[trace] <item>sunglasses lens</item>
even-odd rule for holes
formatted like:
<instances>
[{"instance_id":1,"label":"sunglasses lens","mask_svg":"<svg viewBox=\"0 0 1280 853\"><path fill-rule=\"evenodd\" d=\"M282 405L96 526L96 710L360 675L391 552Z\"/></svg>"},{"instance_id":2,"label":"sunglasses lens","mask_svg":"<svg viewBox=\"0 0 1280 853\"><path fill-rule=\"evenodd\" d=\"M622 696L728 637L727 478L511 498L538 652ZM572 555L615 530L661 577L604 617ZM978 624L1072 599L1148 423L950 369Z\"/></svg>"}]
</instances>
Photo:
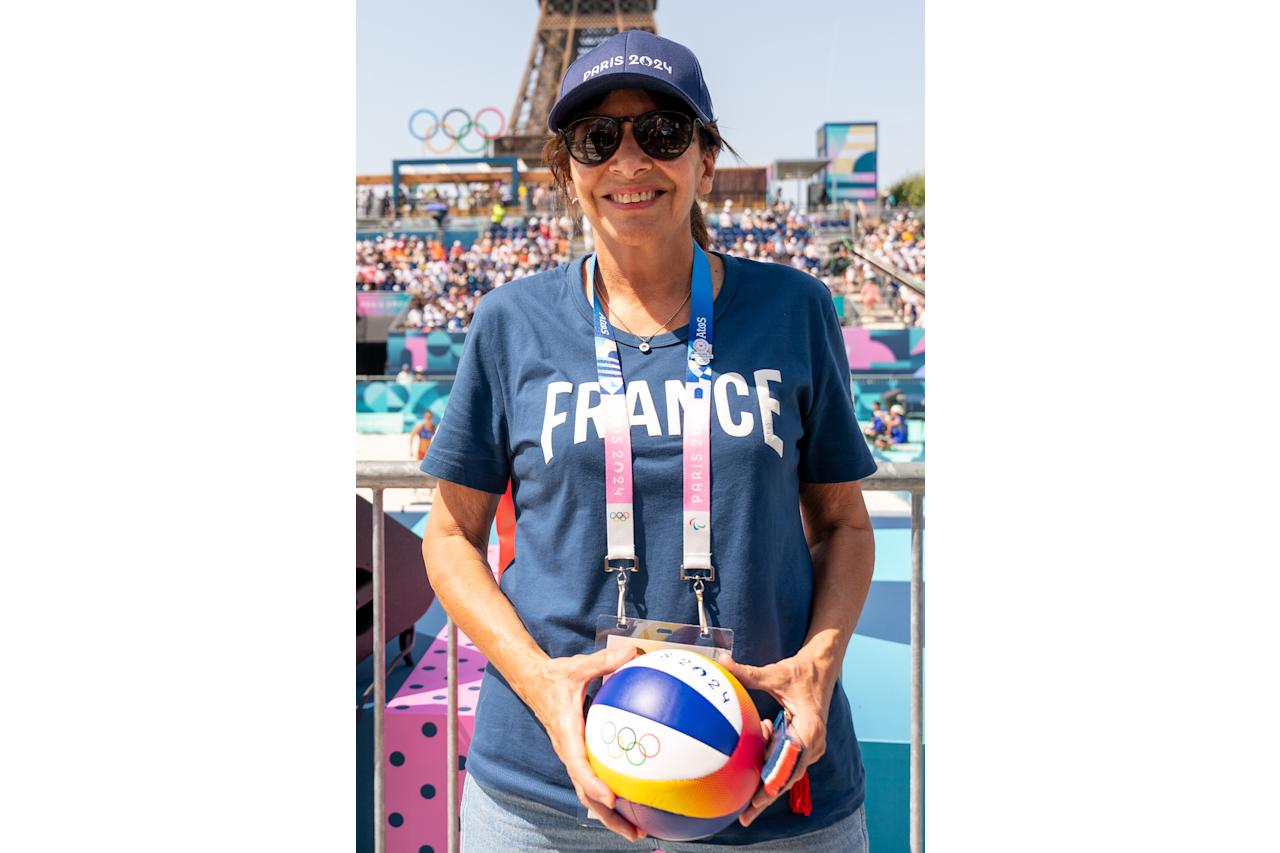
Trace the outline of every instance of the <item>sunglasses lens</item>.
<instances>
[{"instance_id":1,"label":"sunglasses lens","mask_svg":"<svg viewBox=\"0 0 1280 853\"><path fill-rule=\"evenodd\" d=\"M638 146L649 156L663 161L679 158L688 148L692 141L694 129L694 119L680 112L655 110L634 118L634 133ZM563 132L565 142L570 154L579 162L588 165L597 165L605 162L616 152L621 142L623 121L605 116L587 116L569 124Z\"/></svg>"},{"instance_id":2,"label":"sunglasses lens","mask_svg":"<svg viewBox=\"0 0 1280 853\"><path fill-rule=\"evenodd\" d=\"M617 149L620 139L621 125L616 121L606 117L592 116L575 121L564 130L566 144L571 155L580 162L587 164L598 164L607 161Z\"/></svg>"},{"instance_id":3,"label":"sunglasses lens","mask_svg":"<svg viewBox=\"0 0 1280 853\"><path fill-rule=\"evenodd\" d=\"M691 144L694 126L692 119L678 112L654 111L641 116L635 123L635 131L637 143L648 155L657 159L667 160L679 158Z\"/></svg>"}]
</instances>

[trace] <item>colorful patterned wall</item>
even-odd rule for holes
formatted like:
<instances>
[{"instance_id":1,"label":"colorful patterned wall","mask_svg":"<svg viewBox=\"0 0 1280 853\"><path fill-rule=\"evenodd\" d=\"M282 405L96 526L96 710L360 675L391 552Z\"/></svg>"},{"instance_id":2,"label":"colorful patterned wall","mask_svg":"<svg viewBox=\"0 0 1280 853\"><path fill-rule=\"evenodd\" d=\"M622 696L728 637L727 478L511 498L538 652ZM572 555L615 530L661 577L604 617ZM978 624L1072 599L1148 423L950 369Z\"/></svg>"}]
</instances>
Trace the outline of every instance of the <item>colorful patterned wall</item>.
<instances>
[{"instance_id":1,"label":"colorful patterned wall","mask_svg":"<svg viewBox=\"0 0 1280 853\"><path fill-rule=\"evenodd\" d=\"M432 411L437 425L441 423L449 394L453 385L453 381L431 381L401 385L394 382L373 381L356 383L356 407L357 433L396 433L409 431L418 423L427 409Z\"/></svg>"},{"instance_id":2,"label":"colorful patterned wall","mask_svg":"<svg viewBox=\"0 0 1280 853\"><path fill-rule=\"evenodd\" d=\"M435 331L427 333L411 332L388 332L387 347L388 372L395 373L404 365L412 369L422 367L430 374L455 374L467 333Z\"/></svg>"},{"instance_id":3,"label":"colorful patterned wall","mask_svg":"<svg viewBox=\"0 0 1280 853\"><path fill-rule=\"evenodd\" d=\"M843 333L851 374L906 374L924 378L925 350L925 330L921 328L891 329L867 329L855 327L844 327Z\"/></svg>"},{"instance_id":4,"label":"colorful patterned wall","mask_svg":"<svg viewBox=\"0 0 1280 853\"><path fill-rule=\"evenodd\" d=\"M900 381L911 401L920 400L913 410L923 409L924 383L925 337L923 329L876 329L846 328L842 331L852 374L866 376L884 375L920 377L914 381ZM440 423L453 381L441 380L401 385L385 381L356 382L357 431L376 433L403 432L412 428L429 406ZM426 373L452 376L456 371L465 341L465 333L428 332L390 333L388 340L388 368L393 374L402 365L425 367ZM859 419L869 419L869 403L887 388L899 386L900 379L887 379L879 382L860 380L854 386Z\"/></svg>"},{"instance_id":5,"label":"colorful patterned wall","mask_svg":"<svg viewBox=\"0 0 1280 853\"><path fill-rule=\"evenodd\" d=\"M395 317L411 299L410 294L406 292L382 291L357 291L356 296L356 317Z\"/></svg>"},{"instance_id":6,"label":"colorful patterned wall","mask_svg":"<svg viewBox=\"0 0 1280 853\"><path fill-rule=\"evenodd\" d=\"M871 374L907 374L923 378L925 358L925 330L918 328L896 329L868 329L845 326L843 333L851 372ZM451 374L455 372L464 345L466 332L393 332L388 335L388 369L394 374L402 364L414 368L422 365L429 374Z\"/></svg>"}]
</instances>

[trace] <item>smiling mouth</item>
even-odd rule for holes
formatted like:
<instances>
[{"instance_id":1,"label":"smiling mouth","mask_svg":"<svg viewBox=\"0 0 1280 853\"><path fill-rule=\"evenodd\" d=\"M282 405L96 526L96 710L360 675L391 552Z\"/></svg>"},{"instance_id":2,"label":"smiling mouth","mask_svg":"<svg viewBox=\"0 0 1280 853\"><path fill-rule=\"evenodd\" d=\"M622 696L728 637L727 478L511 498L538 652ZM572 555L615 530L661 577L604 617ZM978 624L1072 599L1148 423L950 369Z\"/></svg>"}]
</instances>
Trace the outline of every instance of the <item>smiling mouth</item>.
<instances>
[{"instance_id":1,"label":"smiling mouth","mask_svg":"<svg viewBox=\"0 0 1280 853\"><path fill-rule=\"evenodd\" d=\"M666 192L658 189L639 193L618 193L608 194L604 197L620 205L637 204L653 200Z\"/></svg>"}]
</instances>

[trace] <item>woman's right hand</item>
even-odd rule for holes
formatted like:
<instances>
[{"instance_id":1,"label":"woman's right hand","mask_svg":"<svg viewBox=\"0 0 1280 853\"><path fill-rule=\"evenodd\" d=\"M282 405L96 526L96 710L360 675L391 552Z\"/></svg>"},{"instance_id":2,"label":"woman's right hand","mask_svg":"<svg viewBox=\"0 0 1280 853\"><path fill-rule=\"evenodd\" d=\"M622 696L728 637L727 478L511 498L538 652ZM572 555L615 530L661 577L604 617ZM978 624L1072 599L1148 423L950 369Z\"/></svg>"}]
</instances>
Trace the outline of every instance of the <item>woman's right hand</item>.
<instances>
[{"instance_id":1,"label":"woman's right hand","mask_svg":"<svg viewBox=\"0 0 1280 853\"><path fill-rule=\"evenodd\" d=\"M533 711L546 731L557 755L565 766L580 802L608 828L632 843L643 835L635 826L613 810L616 798L612 791L593 771L586 754L583 706L589 682L611 673L636 656L635 646L625 645L602 650L592 654L547 659L539 670L522 679L517 691Z\"/></svg>"}]
</instances>

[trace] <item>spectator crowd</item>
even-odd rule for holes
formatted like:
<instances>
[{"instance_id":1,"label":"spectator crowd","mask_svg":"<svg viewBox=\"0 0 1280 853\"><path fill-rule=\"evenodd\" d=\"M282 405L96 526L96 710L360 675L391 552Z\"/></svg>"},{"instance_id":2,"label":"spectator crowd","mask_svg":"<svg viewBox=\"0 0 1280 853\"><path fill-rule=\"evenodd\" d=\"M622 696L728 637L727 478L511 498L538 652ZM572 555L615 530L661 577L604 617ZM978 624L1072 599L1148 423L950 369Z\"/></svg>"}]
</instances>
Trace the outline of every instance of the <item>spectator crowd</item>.
<instances>
[{"instance_id":1,"label":"spectator crowd","mask_svg":"<svg viewBox=\"0 0 1280 853\"><path fill-rule=\"evenodd\" d=\"M382 290L410 293L412 297L401 330L465 331L483 294L508 282L552 268L569 260L571 224L567 217L558 219L531 217L526 224L512 226L494 225L468 248L456 239L447 248L441 239L390 234L356 243L356 288L363 291Z\"/></svg>"},{"instance_id":2,"label":"spectator crowd","mask_svg":"<svg viewBox=\"0 0 1280 853\"><path fill-rule=\"evenodd\" d=\"M863 317L875 316L879 306L884 305L894 319L908 326L924 327L924 296L900 284L867 261L854 255L848 245L840 244L832 254L828 266L828 281L834 293L841 293L861 303ZM908 211L898 211L876 220L863 220L856 247L882 264L924 283L926 250L923 222Z\"/></svg>"},{"instance_id":3,"label":"spectator crowd","mask_svg":"<svg viewBox=\"0 0 1280 853\"><path fill-rule=\"evenodd\" d=\"M734 212L732 200L726 200L718 214L705 205L703 210L711 243L711 249L732 256L785 264L816 276L822 276L823 264L816 245L811 241L810 222L805 214L797 212L789 201L780 200L771 206L755 210L746 207L740 214Z\"/></svg>"},{"instance_id":4,"label":"spectator crowd","mask_svg":"<svg viewBox=\"0 0 1280 853\"><path fill-rule=\"evenodd\" d=\"M899 211L887 220L881 220L867 225L861 238L862 248L886 264L923 282L925 278L925 266L926 248L923 222L908 211Z\"/></svg>"},{"instance_id":5,"label":"spectator crowd","mask_svg":"<svg viewBox=\"0 0 1280 853\"><path fill-rule=\"evenodd\" d=\"M552 194L544 184L523 182L513 195L510 182L494 181L490 183L419 183L413 186L401 182L399 217L437 217L439 221L450 216L465 217L475 215L487 215L494 205L510 206L525 215L534 214L541 216L551 213ZM356 218L393 218L391 188L387 185L358 185L356 189Z\"/></svg>"},{"instance_id":6,"label":"spectator crowd","mask_svg":"<svg viewBox=\"0 0 1280 853\"><path fill-rule=\"evenodd\" d=\"M492 210L474 209L490 218L489 228L468 247L455 239L447 247L442 239L390 233L356 242L356 289L407 292L412 298L401 330L465 331L481 297L493 288L569 261L574 224L570 217L544 214L551 198L542 186L535 186L516 203L536 211L522 223L508 224L500 187L493 187ZM833 293L860 303L862 321L891 318L908 326L924 326L924 297L894 280L851 251L852 244L842 243L827 252L818 250L818 222L780 198L771 205L735 211L733 201L727 201L717 210L704 201L702 207L712 250L736 257L786 264L823 280ZM881 219L861 219L856 246L864 253L909 276L924 282L926 250L923 221L908 210L889 211ZM361 187L361 207L390 209L389 192L380 199L372 188ZM434 191L411 202L416 206L434 204ZM589 252L593 245L589 230L583 235ZM480 203L480 194L468 200ZM451 208L459 199L448 198Z\"/></svg>"}]
</instances>

